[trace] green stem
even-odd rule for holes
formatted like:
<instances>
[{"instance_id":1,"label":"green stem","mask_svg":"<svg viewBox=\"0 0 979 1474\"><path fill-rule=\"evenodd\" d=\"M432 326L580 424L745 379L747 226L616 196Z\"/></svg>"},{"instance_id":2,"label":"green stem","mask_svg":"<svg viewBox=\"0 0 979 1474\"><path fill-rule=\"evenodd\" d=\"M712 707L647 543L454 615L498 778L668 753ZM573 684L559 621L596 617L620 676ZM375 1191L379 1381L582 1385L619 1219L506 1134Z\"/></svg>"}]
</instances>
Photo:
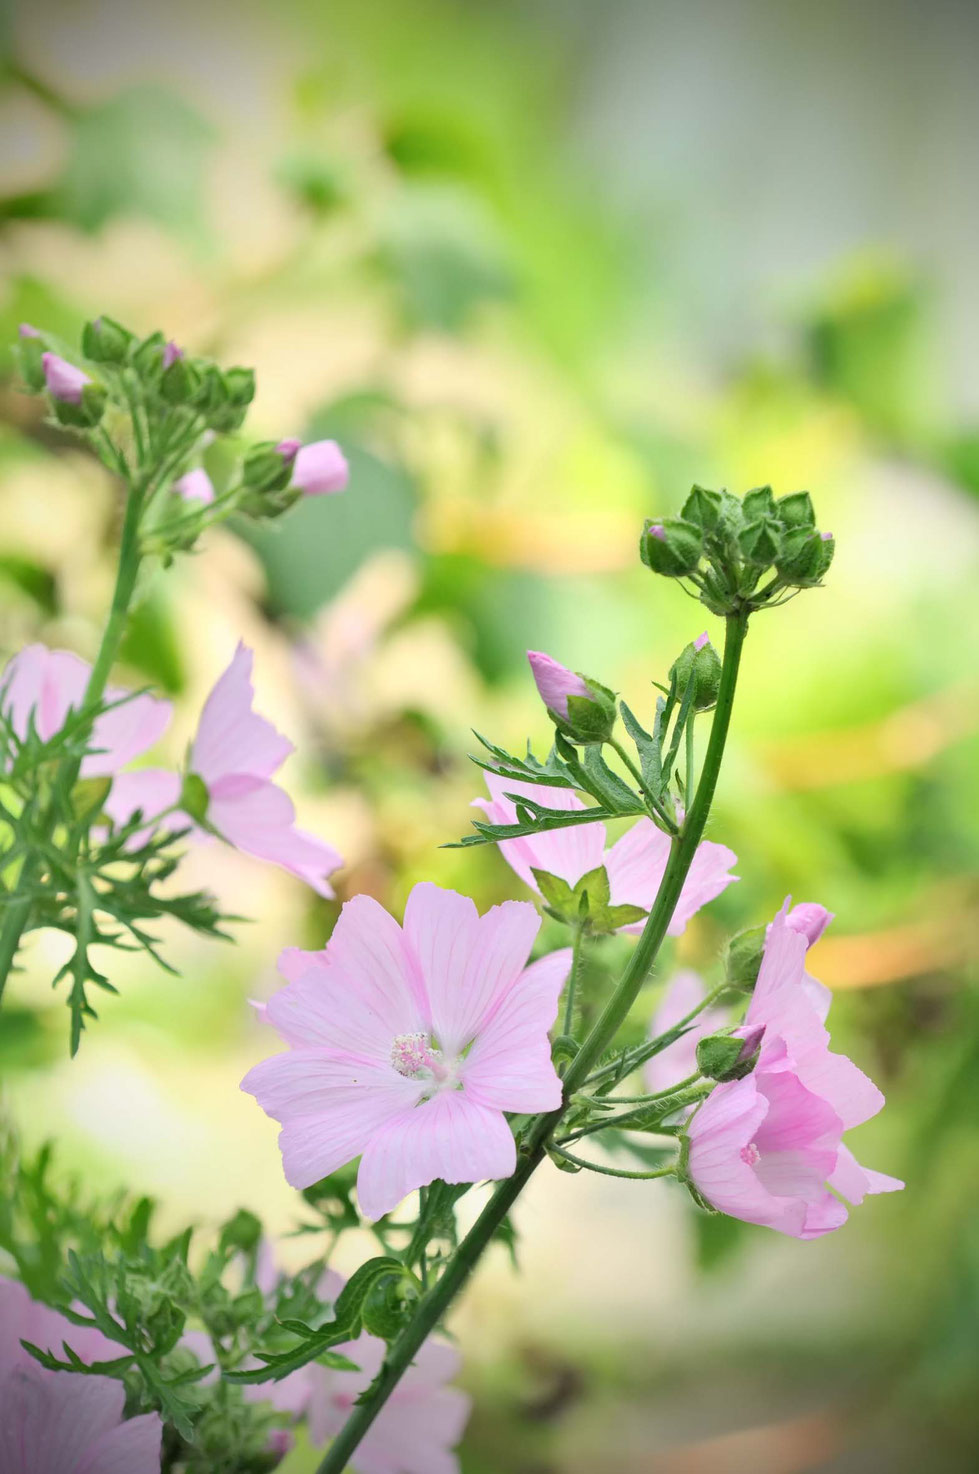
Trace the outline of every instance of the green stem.
<instances>
[{"instance_id":1,"label":"green stem","mask_svg":"<svg viewBox=\"0 0 979 1474\"><path fill-rule=\"evenodd\" d=\"M676 1161L661 1169L639 1170L620 1169L587 1161L569 1152L556 1144L552 1144L549 1149L554 1154L580 1168L608 1176L633 1180L648 1180L676 1175L677 1166Z\"/></svg>"},{"instance_id":2,"label":"green stem","mask_svg":"<svg viewBox=\"0 0 979 1474\"><path fill-rule=\"evenodd\" d=\"M420 1301L415 1315L390 1348L382 1369L363 1401L359 1403L319 1465L315 1474L340 1474L432 1330L437 1326L543 1158L552 1134L564 1115L567 1101L582 1084L628 1014L662 944L703 831L712 802L728 732L741 654L747 627L747 610L727 617L724 657L717 703L696 797L688 812L681 834L675 839L657 898L619 986L570 1065L564 1083L564 1105L537 1118L527 1137L512 1176L500 1182L474 1224L455 1251L438 1281Z\"/></svg>"},{"instance_id":3,"label":"green stem","mask_svg":"<svg viewBox=\"0 0 979 1474\"><path fill-rule=\"evenodd\" d=\"M600 1090L603 1082L617 1075L622 1080L662 1050L661 1039L654 1039L625 1053L624 1059L615 1061L592 1072L586 1083L590 1086L599 1086ZM701 1013L714 1004L717 999L730 990L726 982L719 985L705 996L703 1000L668 1031L671 1036L690 1023ZM614 1083L604 1086L608 1090L614 1089ZM694 1076L689 1081L680 1082L685 1085L698 1077Z\"/></svg>"}]
</instances>

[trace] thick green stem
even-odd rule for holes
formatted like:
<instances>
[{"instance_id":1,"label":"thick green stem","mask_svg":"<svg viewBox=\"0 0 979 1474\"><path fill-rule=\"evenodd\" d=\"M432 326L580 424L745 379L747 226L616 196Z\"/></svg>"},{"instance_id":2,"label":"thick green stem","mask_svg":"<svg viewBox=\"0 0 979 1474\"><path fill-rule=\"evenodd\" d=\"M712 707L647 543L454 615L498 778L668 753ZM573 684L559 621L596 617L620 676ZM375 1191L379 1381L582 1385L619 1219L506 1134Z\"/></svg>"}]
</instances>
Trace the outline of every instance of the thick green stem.
<instances>
[{"instance_id":1,"label":"thick green stem","mask_svg":"<svg viewBox=\"0 0 979 1474\"><path fill-rule=\"evenodd\" d=\"M570 1097L582 1084L625 1020L650 970L667 931L710 811L728 731L748 616L746 610L727 618L724 658L716 708L697 792L679 836L675 838L657 898L622 980L569 1067L564 1083L564 1105L536 1119L523 1143L514 1175L501 1182L450 1260L438 1281L420 1302L414 1317L391 1347L379 1375L363 1402L358 1405L317 1468L317 1474L340 1474L432 1330L437 1326L545 1155L549 1138L563 1117Z\"/></svg>"}]
</instances>

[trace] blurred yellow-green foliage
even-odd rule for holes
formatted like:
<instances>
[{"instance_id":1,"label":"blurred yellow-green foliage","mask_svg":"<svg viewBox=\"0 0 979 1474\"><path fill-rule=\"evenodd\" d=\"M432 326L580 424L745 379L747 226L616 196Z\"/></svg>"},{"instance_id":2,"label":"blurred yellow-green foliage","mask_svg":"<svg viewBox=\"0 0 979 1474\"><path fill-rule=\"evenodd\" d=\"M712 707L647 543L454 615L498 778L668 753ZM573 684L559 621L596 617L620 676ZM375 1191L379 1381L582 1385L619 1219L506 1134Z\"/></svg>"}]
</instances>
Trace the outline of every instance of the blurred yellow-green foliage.
<instances>
[{"instance_id":1,"label":"blurred yellow-green foliage","mask_svg":"<svg viewBox=\"0 0 979 1474\"><path fill-rule=\"evenodd\" d=\"M367 890L398 911L412 882L427 876L494 903L519 886L495 851L439 849L465 831L480 775L467 760L473 726L512 746L548 735L523 659L536 646L620 689L640 713L678 648L711 618L637 564L642 516L675 511L691 482L810 490L839 550L827 587L754 622L713 832L738 852L741 880L696 921L677 951L709 973L726 930L763 921L789 891L838 913L812 965L836 991L835 1036L885 1086L889 1108L858 1140L861 1157L909 1180L903 1196L870 1199L841 1234L807 1245L694 1213L679 1193L542 1170L520 1208L522 1278L491 1259L455 1318L477 1407L462 1454L465 1474L530 1474L974 1470L979 1464L979 1238L975 1226L979 1045L977 993L979 422L974 266L977 15L964 6L611 3L283 0L276 4L15 1L5 9L0 345L27 319L70 336L98 310L259 372L253 435L336 435L351 456L350 491L306 503L270 531L214 533L200 552L146 587L124 656L130 678L159 684L178 703L169 755L179 757L204 694L240 636L256 647L259 702L298 743L286 773L302 817L347 856L339 897ZM187 864L251 921L234 949L175 937L176 980L134 961L70 1064L62 1001L47 988L55 943L36 937L0 1022L0 1066L6 1103L29 1140L58 1136L63 1157L100 1181L160 1193L174 1221L249 1204L284 1232L294 1219L270 1124L236 1085L268 1045L245 1000L269 994L283 944L322 945L336 909L245 858L209 850ZM0 438L0 643L7 654L34 637L92 654L110 582L116 506L104 472L17 391L4 348ZM300 1449L283 1469L313 1467Z\"/></svg>"}]
</instances>

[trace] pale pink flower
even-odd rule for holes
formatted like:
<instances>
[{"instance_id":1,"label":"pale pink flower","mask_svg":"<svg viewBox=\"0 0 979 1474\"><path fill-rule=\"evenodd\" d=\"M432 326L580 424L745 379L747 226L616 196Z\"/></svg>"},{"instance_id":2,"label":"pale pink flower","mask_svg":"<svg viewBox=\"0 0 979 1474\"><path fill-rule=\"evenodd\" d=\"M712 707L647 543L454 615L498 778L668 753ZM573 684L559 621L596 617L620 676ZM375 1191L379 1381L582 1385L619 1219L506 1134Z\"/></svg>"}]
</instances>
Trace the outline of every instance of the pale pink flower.
<instances>
[{"instance_id":1,"label":"pale pink flower","mask_svg":"<svg viewBox=\"0 0 979 1474\"><path fill-rule=\"evenodd\" d=\"M574 886L583 875L603 865L608 873L611 905L631 904L649 910L655 899L670 853L670 838L649 819L640 819L606 851L607 830L602 822L586 823L498 842L500 851L516 874L533 890L538 890L532 869L545 870ZM700 842L668 929L668 935L681 935L693 915L738 878L728 872L737 859L728 847L709 841ZM517 820L516 806L506 796L507 792L534 798L547 808L581 812L587 807L571 789L519 782L488 771L484 773L491 798L474 800L492 824L514 824ZM622 928L628 932L641 932L642 922Z\"/></svg>"},{"instance_id":2,"label":"pale pink flower","mask_svg":"<svg viewBox=\"0 0 979 1474\"><path fill-rule=\"evenodd\" d=\"M92 382L90 376L60 356L51 352L44 352L40 358L47 388L52 397L65 403L80 404L84 387Z\"/></svg>"},{"instance_id":3,"label":"pale pink flower","mask_svg":"<svg viewBox=\"0 0 979 1474\"><path fill-rule=\"evenodd\" d=\"M345 489L349 478L349 465L337 443L332 440L323 440L300 446L294 453L291 485L309 496L337 493ZM296 442L286 441L280 444L291 448Z\"/></svg>"},{"instance_id":4,"label":"pale pink flower","mask_svg":"<svg viewBox=\"0 0 979 1474\"><path fill-rule=\"evenodd\" d=\"M788 900L768 929L762 965L740 1035L764 1028L758 1064L747 1079L718 1086L690 1121L690 1176L706 1200L723 1212L802 1238L812 1238L842 1225L848 1210L829 1192L830 1187L858 1205L865 1194L898 1190L904 1185L898 1179L861 1167L842 1143L842 1133L875 1115L884 1103L882 1094L849 1058L830 1051L821 998L812 994L805 968L808 932L793 926Z\"/></svg>"},{"instance_id":5,"label":"pale pink flower","mask_svg":"<svg viewBox=\"0 0 979 1474\"><path fill-rule=\"evenodd\" d=\"M430 1338L426 1341L351 1458L350 1469L356 1474L459 1474L459 1461L453 1450L462 1437L470 1410L470 1399L462 1390L446 1385L458 1372L459 1354L449 1345ZM380 1370L387 1349L383 1340L364 1332L358 1338L335 1349L357 1363L359 1371L340 1371L313 1364L308 1368L310 1389L309 1426L311 1440L318 1445L339 1433L350 1416L357 1398L365 1391Z\"/></svg>"},{"instance_id":6,"label":"pale pink flower","mask_svg":"<svg viewBox=\"0 0 979 1474\"><path fill-rule=\"evenodd\" d=\"M546 707L565 722L569 719L568 696L591 698L591 693L585 681L546 653L534 651L528 651L528 660L537 689Z\"/></svg>"},{"instance_id":7,"label":"pale pink flower","mask_svg":"<svg viewBox=\"0 0 979 1474\"><path fill-rule=\"evenodd\" d=\"M334 895L326 877L344 862L333 848L296 827L293 801L270 779L294 747L268 721L254 712L251 676L254 654L240 642L230 665L216 683L204 705L190 756L190 770L202 779L208 791L207 822L233 846L253 856L278 864L310 885L320 896Z\"/></svg>"},{"instance_id":8,"label":"pale pink flower","mask_svg":"<svg viewBox=\"0 0 979 1474\"><path fill-rule=\"evenodd\" d=\"M283 1127L279 1140L287 1181L303 1189L359 1155L358 1195L364 1216L374 1220L393 1209L408 1193L439 1178L455 1184L508 1177L516 1164L515 1142L503 1113L549 1111L561 1102L561 1083L552 1065L548 1035L571 958L567 949L525 965L541 921L531 904L507 901L480 917L471 899L423 882L408 897L403 928L372 898L360 894L345 904L326 950L316 954L290 949L279 960L289 984L270 999L264 1016L292 1048L255 1066L241 1083Z\"/></svg>"},{"instance_id":9,"label":"pale pink flower","mask_svg":"<svg viewBox=\"0 0 979 1474\"><path fill-rule=\"evenodd\" d=\"M18 333L21 339L31 338L34 339L40 339L42 335L34 326L26 322L22 322L19 326Z\"/></svg>"},{"instance_id":10,"label":"pale pink flower","mask_svg":"<svg viewBox=\"0 0 979 1474\"><path fill-rule=\"evenodd\" d=\"M36 644L25 647L9 661L0 680L0 705L20 739L26 738L31 716L38 736L46 743L62 729L70 711L81 709L91 673L91 666L73 653ZM111 687L106 689L104 701L117 704L94 719L90 742L92 750L82 759L81 777L117 776L119 770L154 744L164 731L171 717L171 703L144 693L129 698L125 689Z\"/></svg>"},{"instance_id":11,"label":"pale pink flower","mask_svg":"<svg viewBox=\"0 0 979 1474\"><path fill-rule=\"evenodd\" d=\"M78 1327L52 1309L32 1301L21 1284L0 1278L0 1469L3 1474L160 1474L162 1426L158 1413L149 1413L123 1421L125 1390L120 1382L102 1376L50 1371L40 1365L20 1344L23 1339L62 1358L64 1341L87 1363L118 1358L124 1348L92 1329Z\"/></svg>"},{"instance_id":12,"label":"pale pink flower","mask_svg":"<svg viewBox=\"0 0 979 1474\"><path fill-rule=\"evenodd\" d=\"M215 499L215 490L209 475L202 466L190 470L174 481L172 491L185 500L194 501L204 504L211 504Z\"/></svg>"},{"instance_id":13,"label":"pale pink flower","mask_svg":"<svg viewBox=\"0 0 979 1474\"><path fill-rule=\"evenodd\" d=\"M724 1009L714 1007L705 1009L693 1020L686 1033L646 1062L643 1073L646 1086L651 1093L659 1093L671 1089L695 1073L697 1068L696 1049L699 1041L725 1025L727 1015ZM671 981L651 1021L649 1036L653 1039L665 1034L703 1001L706 991L701 978L693 971L680 971Z\"/></svg>"}]
</instances>

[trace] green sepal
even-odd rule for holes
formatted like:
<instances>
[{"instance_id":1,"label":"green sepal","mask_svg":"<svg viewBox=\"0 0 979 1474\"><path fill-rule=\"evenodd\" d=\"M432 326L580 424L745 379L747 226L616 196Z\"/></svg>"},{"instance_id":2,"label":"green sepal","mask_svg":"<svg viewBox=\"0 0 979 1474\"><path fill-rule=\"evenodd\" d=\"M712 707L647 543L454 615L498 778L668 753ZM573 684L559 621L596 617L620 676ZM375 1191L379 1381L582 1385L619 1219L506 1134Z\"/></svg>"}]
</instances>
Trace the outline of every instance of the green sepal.
<instances>
[{"instance_id":1,"label":"green sepal","mask_svg":"<svg viewBox=\"0 0 979 1474\"><path fill-rule=\"evenodd\" d=\"M681 517L685 522L693 524L705 532L713 530L716 526L722 509L722 493L694 484L681 510Z\"/></svg>"},{"instance_id":2,"label":"green sepal","mask_svg":"<svg viewBox=\"0 0 979 1474\"><path fill-rule=\"evenodd\" d=\"M813 529L816 524L815 512L809 491L799 491L779 498L776 507L776 514L784 528L804 528Z\"/></svg>"},{"instance_id":3,"label":"green sepal","mask_svg":"<svg viewBox=\"0 0 979 1474\"><path fill-rule=\"evenodd\" d=\"M70 797L71 810L77 819L84 820L99 813L112 787L112 778L107 776L80 779L72 787Z\"/></svg>"},{"instance_id":4,"label":"green sepal","mask_svg":"<svg viewBox=\"0 0 979 1474\"><path fill-rule=\"evenodd\" d=\"M184 776L179 803L180 809L197 822L202 824L206 821L209 804L209 791L203 779L197 773L189 772Z\"/></svg>"}]
</instances>

